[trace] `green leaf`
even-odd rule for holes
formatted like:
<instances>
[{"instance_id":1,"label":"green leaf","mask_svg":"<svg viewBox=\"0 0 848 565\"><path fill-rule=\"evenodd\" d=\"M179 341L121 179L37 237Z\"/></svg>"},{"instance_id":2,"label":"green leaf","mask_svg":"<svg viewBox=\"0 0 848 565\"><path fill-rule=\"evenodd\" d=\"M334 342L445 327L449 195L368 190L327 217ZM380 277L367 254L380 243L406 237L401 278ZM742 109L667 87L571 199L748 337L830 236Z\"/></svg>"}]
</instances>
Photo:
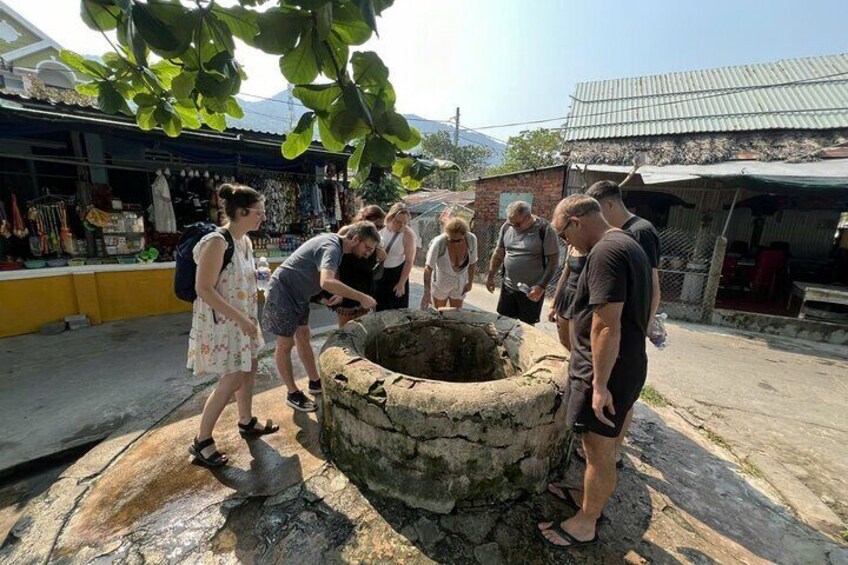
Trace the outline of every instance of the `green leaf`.
<instances>
[{"instance_id":1,"label":"green leaf","mask_svg":"<svg viewBox=\"0 0 848 565\"><path fill-rule=\"evenodd\" d=\"M370 52L355 52L351 58L351 64L353 68L354 81L363 86L368 86L372 85L381 86L385 85L388 81L389 71L385 65L377 54L369 51Z\"/></svg>"},{"instance_id":2,"label":"green leaf","mask_svg":"<svg viewBox=\"0 0 848 565\"><path fill-rule=\"evenodd\" d=\"M377 33L376 14L372 0L353 0L356 5L358 6L363 19L370 29Z\"/></svg>"},{"instance_id":3,"label":"green leaf","mask_svg":"<svg viewBox=\"0 0 848 565\"><path fill-rule=\"evenodd\" d=\"M220 113L210 113L204 107L199 112L204 123L213 129L220 131L224 131L227 125L224 114Z\"/></svg>"},{"instance_id":4,"label":"green leaf","mask_svg":"<svg viewBox=\"0 0 848 565\"><path fill-rule=\"evenodd\" d=\"M174 97L178 99L187 98L190 96L195 87L197 73L190 71L184 71L173 79L171 85L171 90Z\"/></svg>"},{"instance_id":5,"label":"green leaf","mask_svg":"<svg viewBox=\"0 0 848 565\"><path fill-rule=\"evenodd\" d=\"M238 102L235 98L231 96L226 102L226 113L231 116L237 119L244 119L244 112Z\"/></svg>"},{"instance_id":6,"label":"green leaf","mask_svg":"<svg viewBox=\"0 0 848 565\"><path fill-rule=\"evenodd\" d=\"M179 113L171 104L166 101L160 101L154 112L154 116L156 120L160 125L165 133L170 137L176 137L181 133L182 127L182 122Z\"/></svg>"},{"instance_id":7,"label":"green leaf","mask_svg":"<svg viewBox=\"0 0 848 565\"><path fill-rule=\"evenodd\" d=\"M392 168L392 173L399 178L408 177L411 166L412 167L414 160L409 157L405 157L396 160Z\"/></svg>"},{"instance_id":8,"label":"green leaf","mask_svg":"<svg viewBox=\"0 0 848 565\"><path fill-rule=\"evenodd\" d=\"M368 138L365 145L364 156L368 163L372 163L384 168L391 167L395 159L395 149L392 143L378 136L373 136Z\"/></svg>"},{"instance_id":9,"label":"green leaf","mask_svg":"<svg viewBox=\"0 0 848 565\"><path fill-rule=\"evenodd\" d=\"M267 53L277 55L285 55L294 49L299 37L309 28L310 21L308 16L300 11L272 9L258 15L257 21L259 32L254 38L253 44L259 49Z\"/></svg>"},{"instance_id":10,"label":"green leaf","mask_svg":"<svg viewBox=\"0 0 848 565\"><path fill-rule=\"evenodd\" d=\"M348 162L349 168L355 171L358 171L360 166L361 160L364 153L366 143L363 139L363 141L357 145L351 157Z\"/></svg>"},{"instance_id":11,"label":"green leaf","mask_svg":"<svg viewBox=\"0 0 848 565\"><path fill-rule=\"evenodd\" d=\"M374 10L377 15L381 15L384 10L392 6L395 0L373 0L373 4Z\"/></svg>"},{"instance_id":12,"label":"green leaf","mask_svg":"<svg viewBox=\"0 0 848 565\"><path fill-rule=\"evenodd\" d=\"M177 57L187 50L191 42L193 30L190 24L186 25L178 18L174 19L173 12L185 9L177 4L164 5L133 3L131 14L133 23L140 36L152 51L163 58Z\"/></svg>"},{"instance_id":13,"label":"green leaf","mask_svg":"<svg viewBox=\"0 0 848 565\"><path fill-rule=\"evenodd\" d=\"M213 71L211 72L202 72L197 76L196 83L197 90L206 98L213 98L224 102L231 94L231 82L219 73Z\"/></svg>"},{"instance_id":14,"label":"green leaf","mask_svg":"<svg viewBox=\"0 0 848 565\"><path fill-rule=\"evenodd\" d=\"M360 45L368 41L372 34L372 30L362 18L359 8L351 3L346 3L335 8L332 29L337 32L342 40L349 45Z\"/></svg>"},{"instance_id":15,"label":"green leaf","mask_svg":"<svg viewBox=\"0 0 848 565\"><path fill-rule=\"evenodd\" d=\"M324 5L330 2L332 0L288 0L288 3L294 5L298 6L306 10L318 10Z\"/></svg>"},{"instance_id":16,"label":"green leaf","mask_svg":"<svg viewBox=\"0 0 848 565\"><path fill-rule=\"evenodd\" d=\"M197 129L201 127L202 123L200 118L196 109L192 108L188 108L177 104L174 108L178 115L183 127L190 129Z\"/></svg>"},{"instance_id":17,"label":"green leaf","mask_svg":"<svg viewBox=\"0 0 848 565\"><path fill-rule=\"evenodd\" d=\"M322 44L322 53L323 53L321 70L324 75L334 80L338 78L336 68L344 70L347 66L349 54L349 46L341 39L336 31L331 31L327 42Z\"/></svg>"},{"instance_id":18,"label":"green leaf","mask_svg":"<svg viewBox=\"0 0 848 565\"><path fill-rule=\"evenodd\" d=\"M237 5L225 8L214 5L212 11L224 25L228 27L234 36L240 39L249 45L254 45L254 38L260 31L257 13Z\"/></svg>"},{"instance_id":19,"label":"green leaf","mask_svg":"<svg viewBox=\"0 0 848 565\"><path fill-rule=\"evenodd\" d=\"M94 97L98 96L102 83L98 81L93 81L85 83L75 85L75 90L82 95Z\"/></svg>"},{"instance_id":20,"label":"green leaf","mask_svg":"<svg viewBox=\"0 0 848 565\"><path fill-rule=\"evenodd\" d=\"M330 128L335 138L345 143L351 140L360 138L371 132L371 128L361 119L355 114L346 108L343 107L333 112L330 118Z\"/></svg>"},{"instance_id":21,"label":"green leaf","mask_svg":"<svg viewBox=\"0 0 848 565\"><path fill-rule=\"evenodd\" d=\"M307 107L314 110L323 111L327 111L338 98L341 94L342 90L335 82L331 84L313 85L297 85L292 91L292 95L303 103Z\"/></svg>"},{"instance_id":22,"label":"green leaf","mask_svg":"<svg viewBox=\"0 0 848 565\"><path fill-rule=\"evenodd\" d=\"M129 68L127 61L122 58L118 53L112 52L108 52L103 57L103 61L106 66L110 69L115 71L126 70Z\"/></svg>"},{"instance_id":23,"label":"green leaf","mask_svg":"<svg viewBox=\"0 0 848 565\"><path fill-rule=\"evenodd\" d=\"M133 101L137 106L142 107L157 106L159 103L159 99L156 97L148 93L139 93L134 96Z\"/></svg>"},{"instance_id":24,"label":"green leaf","mask_svg":"<svg viewBox=\"0 0 848 565\"><path fill-rule=\"evenodd\" d=\"M205 19L210 29L212 40L225 48L232 58L235 52L235 45L233 37L233 33L228 26L221 22L213 12L208 14Z\"/></svg>"},{"instance_id":25,"label":"green leaf","mask_svg":"<svg viewBox=\"0 0 848 565\"><path fill-rule=\"evenodd\" d=\"M148 47L138 30L136 23L132 18L127 18L125 36L128 48L131 58L135 63L143 66L147 66Z\"/></svg>"},{"instance_id":26,"label":"green leaf","mask_svg":"<svg viewBox=\"0 0 848 565\"><path fill-rule=\"evenodd\" d=\"M372 165L363 161L362 160L360 164L358 171L355 177L356 181L361 185L365 183L369 178L371 174Z\"/></svg>"},{"instance_id":27,"label":"green leaf","mask_svg":"<svg viewBox=\"0 0 848 565\"><path fill-rule=\"evenodd\" d=\"M319 137L323 145L328 151L337 152L342 152L345 147L345 143L337 139L330 129L330 124L328 116L324 115L319 115L318 120L318 129Z\"/></svg>"},{"instance_id":28,"label":"green leaf","mask_svg":"<svg viewBox=\"0 0 848 565\"><path fill-rule=\"evenodd\" d=\"M409 141L411 134L411 129L406 119L398 113L393 111L388 111L386 114L386 118L385 133L389 135L397 138L403 141Z\"/></svg>"},{"instance_id":29,"label":"green leaf","mask_svg":"<svg viewBox=\"0 0 848 565\"><path fill-rule=\"evenodd\" d=\"M318 39L324 41L328 39L330 34L333 18L333 6L331 2L327 2L315 9L316 27Z\"/></svg>"},{"instance_id":30,"label":"green leaf","mask_svg":"<svg viewBox=\"0 0 848 565\"><path fill-rule=\"evenodd\" d=\"M62 50L60 53L60 59L74 70L96 78L100 78L104 79L109 77L111 73L107 67L98 62L86 59L82 56L74 52L67 50Z\"/></svg>"},{"instance_id":31,"label":"green leaf","mask_svg":"<svg viewBox=\"0 0 848 565\"><path fill-rule=\"evenodd\" d=\"M298 123L293 132L287 135L285 140L282 145L282 154L286 159L293 160L305 152L311 144L313 139L314 123L316 116L314 112L306 112L300 118Z\"/></svg>"},{"instance_id":32,"label":"green leaf","mask_svg":"<svg viewBox=\"0 0 848 565\"><path fill-rule=\"evenodd\" d=\"M154 129L157 124L154 115L156 107L143 107L138 109L136 116L136 121L138 125L142 130L147 131Z\"/></svg>"},{"instance_id":33,"label":"green leaf","mask_svg":"<svg viewBox=\"0 0 848 565\"><path fill-rule=\"evenodd\" d=\"M165 88L170 89L174 78L178 76L182 71L181 67L174 64L167 60L161 60L150 66L151 71L155 74Z\"/></svg>"},{"instance_id":34,"label":"green leaf","mask_svg":"<svg viewBox=\"0 0 848 565\"><path fill-rule=\"evenodd\" d=\"M403 151L408 151L413 149L421 143L422 137L420 132L415 127L409 127L410 135L406 140L402 140L394 136L387 134L383 134L383 137L391 142L399 149Z\"/></svg>"},{"instance_id":35,"label":"green leaf","mask_svg":"<svg viewBox=\"0 0 848 565\"><path fill-rule=\"evenodd\" d=\"M311 29L303 35L296 48L280 58L280 68L283 75L289 83L296 84L305 84L310 83L315 80L319 72L319 67L315 52L313 48L312 35Z\"/></svg>"},{"instance_id":36,"label":"green leaf","mask_svg":"<svg viewBox=\"0 0 848 565\"><path fill-rule=\"evenodd\" d=\"M119 7L111 5L104 5L100 0L82 0L80 3L80 12L83 22L90 28L96 31L107 31L115 29L118 24L118 19L121 15L121 11Z\"/></svg>"},{"instance_id":37,"label":"green leaf","mask_svg":"<svg viewBox=\"0 0 848 565\"><path fill-rule=\"evenodd\" d=\"M369 127L373 127L373 120L371 111L365 99L361 90L354 84L346 84L343 90L342 96L347 109L356 116L364 121Z\"/></svg>"},{"instance_id":38,"label":"green leaf","mask_svg":"<svg viewBox=\"0 0 848 565\"><path fill-rule=\"evenodd\" d=\"M108 114L117 114L125 103L124 99L111 83L105 82L101 86L98 96L98 105L101 111Z\"/></svg>"}]
</instances>

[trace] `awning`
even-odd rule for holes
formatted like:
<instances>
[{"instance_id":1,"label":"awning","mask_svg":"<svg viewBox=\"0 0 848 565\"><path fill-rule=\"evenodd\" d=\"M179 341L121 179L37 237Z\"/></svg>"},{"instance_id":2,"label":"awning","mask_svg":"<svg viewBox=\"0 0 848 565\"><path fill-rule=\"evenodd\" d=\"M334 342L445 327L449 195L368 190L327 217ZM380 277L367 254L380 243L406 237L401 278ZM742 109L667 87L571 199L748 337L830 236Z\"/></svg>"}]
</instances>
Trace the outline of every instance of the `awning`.
<instances>
[{"instance_id":1,"label":"awning","mask_svg":"<svg viewBox=\"0 0 848 565\"><path fill-rule=\"evenodd\" d=\"M798 163L750 161L736 161L705 165L642 166L638 171L643 183L647 185L665 184L702 178L717 180L730 185L755 190L779 193L781 188L808 188L824 190L848 190L848 159L833 159L824 161ZM629 166L591 164L585 166L590 171L628 174L633 168ZM572 168L584 170L585 165L573 164Z\"/></svg>"}]
</instances>

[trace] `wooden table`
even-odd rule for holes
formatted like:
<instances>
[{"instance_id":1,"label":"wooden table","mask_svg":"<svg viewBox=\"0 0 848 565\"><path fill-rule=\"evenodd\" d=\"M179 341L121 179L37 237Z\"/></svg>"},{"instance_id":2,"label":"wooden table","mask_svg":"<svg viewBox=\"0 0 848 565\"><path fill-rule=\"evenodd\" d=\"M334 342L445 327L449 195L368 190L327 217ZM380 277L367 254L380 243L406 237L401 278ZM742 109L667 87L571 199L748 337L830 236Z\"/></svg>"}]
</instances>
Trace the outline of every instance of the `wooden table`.
<instances>
[{"instance_id":1,"label":"wooden table","mask_svg":"<svg viewBox=\"0 0 848 565\"><path fill-rule=\"evenodd\" d=\"M806 315L806 303L810 301L844 305L848 306L848 286L835 286L797 281L793 283L792 292L787 303L787 310L791 306L792 296L798 296L801 301L801 305L798 317L800 319L805 319Z\"/></svg>"}]
</instances>

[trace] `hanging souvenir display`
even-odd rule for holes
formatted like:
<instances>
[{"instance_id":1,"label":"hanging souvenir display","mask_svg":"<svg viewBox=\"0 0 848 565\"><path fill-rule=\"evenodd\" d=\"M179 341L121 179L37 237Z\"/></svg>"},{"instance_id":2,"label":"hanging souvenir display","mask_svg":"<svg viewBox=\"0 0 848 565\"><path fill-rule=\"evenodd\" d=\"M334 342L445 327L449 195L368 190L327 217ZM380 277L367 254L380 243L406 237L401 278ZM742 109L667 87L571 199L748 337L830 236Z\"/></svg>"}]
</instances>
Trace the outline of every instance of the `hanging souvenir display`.
<instances>
[{"instance_id":1,"label":"hanging souvenir display","mask_svg":"<svg viewBox=\"0 0 848 565\"><path fill-rule=\"evenodd\" d=\"M26 227L17 202L16 196L13 192L11 197L12 203L12 233L17 237L22 239L27 237L28 231Z\"/></svg>"}]
</instances>

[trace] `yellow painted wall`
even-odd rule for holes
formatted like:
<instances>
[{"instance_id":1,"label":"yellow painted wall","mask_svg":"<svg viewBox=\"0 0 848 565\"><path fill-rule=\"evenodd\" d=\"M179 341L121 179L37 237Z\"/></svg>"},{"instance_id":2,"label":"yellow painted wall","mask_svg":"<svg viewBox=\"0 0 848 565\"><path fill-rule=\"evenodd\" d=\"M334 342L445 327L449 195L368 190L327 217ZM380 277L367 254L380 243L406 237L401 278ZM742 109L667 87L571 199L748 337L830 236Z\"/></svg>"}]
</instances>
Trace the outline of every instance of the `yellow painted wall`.
<instances>
[{"instance_id":1,"label":"yellow painted wall","mask_svg":"<svg viewBox=\"0 0 848 565\"><path fill-rule=\"evenodd\" d=\"M4 281L0 281L0 337L29 333L38 331L43 324L62 319L66 316L78 313L76 293L72 276L67 276Z\"/></svg>"},{"instance_id":2,"label":"yellow painted wall","mask_svg":"<svg viewBox=\"0 0 848 565\"><path fill-rule=\"evenodd\" d=\"M96 273L97 287L102 318L103 322L153 315L191 311L191 304L180 300L174 295L173 288L174 270L153 270L130 272L102 272Z\"/></svg>"},{"instance_id":3,"label":"yellow painted wall","mask_svg":"<svg viewBox=\"0 0 848 565\"><path fill-rule=\"evenodd\" d=\"M62 276L0 281L0 337L37 332L43 324L62 320L66 315L86 314L93 324L123 319L190 311L192 305L178 299L173 294L173 279L174 273L172 269L147 270L67 274Z\"/></svg>"}]
</instances>

